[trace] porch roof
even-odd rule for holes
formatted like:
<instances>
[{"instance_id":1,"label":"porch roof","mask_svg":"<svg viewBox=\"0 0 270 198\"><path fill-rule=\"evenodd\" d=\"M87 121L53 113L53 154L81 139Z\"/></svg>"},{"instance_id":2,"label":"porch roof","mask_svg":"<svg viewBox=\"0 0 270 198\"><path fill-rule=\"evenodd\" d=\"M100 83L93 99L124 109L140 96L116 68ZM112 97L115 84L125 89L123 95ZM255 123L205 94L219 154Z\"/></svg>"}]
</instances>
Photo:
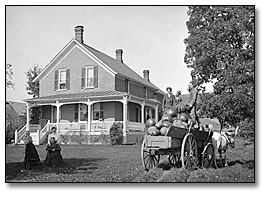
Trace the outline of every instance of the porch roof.
<instances>
[{"instance_id":1,"label":"porch roof","mask_svg":"<svg viewBox=\"0 0 270 198\"><path fill-rule=\"evenodd\" d=\"M58 100L62 100L77 99L97 98L102 97L117 97L127 95L127 93L126 92L122 92L116 91L112 90L114 91L108 91L90 92L79 93L63 94L52 95L36 98L25 99L24 101L27 102L46 102Z\"/></svg>"}]
</instances>

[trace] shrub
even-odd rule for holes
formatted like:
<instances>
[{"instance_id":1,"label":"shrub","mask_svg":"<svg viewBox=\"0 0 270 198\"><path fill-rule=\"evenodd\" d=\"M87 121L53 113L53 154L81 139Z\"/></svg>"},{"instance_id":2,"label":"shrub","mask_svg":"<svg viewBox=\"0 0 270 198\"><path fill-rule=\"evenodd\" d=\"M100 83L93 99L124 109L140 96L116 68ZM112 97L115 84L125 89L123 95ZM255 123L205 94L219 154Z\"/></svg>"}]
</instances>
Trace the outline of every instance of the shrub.
<instances>
[{"instance_id":1,"label":"shrub","mask_svg":"<svg viewBox=\"0 0 270 198\"><path fill-rule=\"evenodd\" d=\"M121 145L123 142L123 124L120 122L114 122L109 131L110 135L111 143L111 145Z\"/></svg>"},{"instance_id":2,"label":"shrub","mask_svg":"<svg viewBox=\"0 0 270 198\"><path fill-rule=\"evenodd\" d=\"M244 121L240 122L239 127L240 128L239 133L240 136L251 141L254 141L255 126L254 119L245 119Z\"/></svg>"}]
</instances>

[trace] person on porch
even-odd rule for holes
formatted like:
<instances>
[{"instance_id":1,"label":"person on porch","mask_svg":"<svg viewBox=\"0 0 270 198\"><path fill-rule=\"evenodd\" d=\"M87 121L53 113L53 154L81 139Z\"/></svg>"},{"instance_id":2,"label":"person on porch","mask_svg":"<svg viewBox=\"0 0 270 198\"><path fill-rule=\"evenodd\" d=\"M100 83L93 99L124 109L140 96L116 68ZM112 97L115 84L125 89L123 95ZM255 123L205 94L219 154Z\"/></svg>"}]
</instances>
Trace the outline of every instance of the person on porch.
<instances>
[{"instance_id":1,"label":"person on porch","mask_svg":"<svg viewBox=\"0 0 270 198\"><path fill-rule=\"evenodd\" d=\"M167 109L174 109L175 105L175 97L172 92L172 88L171 87L167 87L166 90L168 92L164 95L162 105L162 110L165 111Z\"/></svg>"},{"instance_id":2,"label":"person on porch","mask_svg":"<svg viewBox=\"0 0 270 198\"><path fill-rule=\"evenodd\" d=\"M57 144L60 144L60 135L57 131L56 127L52 127L51 130L51 132L48 136L48 143L50 146L50 140L53 136L54 137Z\"/></svg>"}]
</instances>

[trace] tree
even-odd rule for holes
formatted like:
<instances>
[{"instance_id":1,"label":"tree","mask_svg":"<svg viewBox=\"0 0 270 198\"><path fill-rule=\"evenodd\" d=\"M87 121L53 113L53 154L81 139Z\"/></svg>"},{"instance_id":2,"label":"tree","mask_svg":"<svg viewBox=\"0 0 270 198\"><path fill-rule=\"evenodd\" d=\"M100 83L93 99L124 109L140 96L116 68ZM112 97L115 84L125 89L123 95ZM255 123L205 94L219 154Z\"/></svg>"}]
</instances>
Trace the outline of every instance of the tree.
<instances>
[{"instance_id":1,"label":"tree","mask_svg":"<svg viewBox=\"0 0 270 198\"><path fill-rule=\"evenodd\" d=\"M6 88L10 88L10 87L14 89L15 89L15 85L12 81L13 75L14 75L12 69L12 65L10 64L6 64Z\"/></svg>"},{"instance_id":2,"label":"tree","mask_svg":"<svg viewBox=\"0 0 270 198\"><path fill-rule=\"evenodd\" d=\"M33 82L33 81L41 72L43 68L41 68L43 67L39 65L35 65L33 66L26 72L25 73L27 77L27 83L26 88L27 92L29 95L33 95L33 98L39 97L39 82Z\"/></svg>"},{"instance_id":3,"label":"tree","mask_svg":"<svg viewBox=\"0 0 270 198\"><path fill-rule=\"evenodd\" d=\"M225 122L235 126L245 119L254 120L255 115L254 90L254 72L255 68L254 63L255 54L254 35L254 16L255 6L189 6L187 26L190 35L184 41L186 45L186 51L184 60L188 68L192 69L192 78L196 80L198 86L208 82L215 82L214 86L214 93L208 95L204 101L203 106L207 109L208 113L204 112L211 117L217 117L222 123Z\"/></svg>"}]
</instances>

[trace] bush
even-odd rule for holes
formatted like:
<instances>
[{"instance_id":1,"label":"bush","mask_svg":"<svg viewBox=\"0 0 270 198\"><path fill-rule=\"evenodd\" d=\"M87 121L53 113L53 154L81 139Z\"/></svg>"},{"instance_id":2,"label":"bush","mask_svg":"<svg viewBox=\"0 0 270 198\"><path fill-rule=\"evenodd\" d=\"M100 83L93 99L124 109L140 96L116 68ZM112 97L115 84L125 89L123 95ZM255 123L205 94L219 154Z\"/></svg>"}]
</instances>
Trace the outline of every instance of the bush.
<instances>
[{"instance_id":1,"label":"bush","mask_svg":"<svg viewBox=\"0 0 270 198\"><path fill-rule=\"evenodd\" d=\"M123 142L123 124L119 122L114 122L109 131L110 135L111 143L111 145L121 145Z\"/></svg>"},{"instance_id":2,"label":"bush","mask_svg":"<svg viewBox=\"0 0 270 198\"><path fill-rule=\"evenodd\" d=\"M254 140L255 126L254 119L245 119L244 121L240 122L239 126L240 130L239 131L239 135L240 137L244 137L245 139L249 139L248 140L253 142Z\"/></svg>"}]
</instances>

